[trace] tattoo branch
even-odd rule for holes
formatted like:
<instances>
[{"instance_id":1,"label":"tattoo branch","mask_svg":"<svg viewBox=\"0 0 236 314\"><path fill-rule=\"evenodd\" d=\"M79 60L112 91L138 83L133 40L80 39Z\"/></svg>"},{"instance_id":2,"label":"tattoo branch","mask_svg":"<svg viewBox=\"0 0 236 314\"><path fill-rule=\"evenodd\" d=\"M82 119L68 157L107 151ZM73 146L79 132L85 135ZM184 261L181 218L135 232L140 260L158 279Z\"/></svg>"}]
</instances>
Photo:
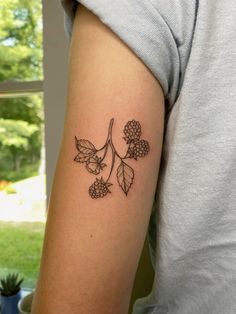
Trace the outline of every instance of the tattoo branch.
<instances>
[{"instance_id":1,"label":"tattoo branch","mask_svg":"<svg viewBox=\"0 0 236 314\"><path fill-rule=\"evenodd\" d=\"M98 150L89 140L79 139L75 136L75 145L78 152L74 159L74 161L85 164L85 167L88 172L96 175L100 174L107 165L104 161L106 157L109 147L112 154L112 158L108 177L104 180L102 176L94 181L88 190L90 197L94 199L103 197L112 192L108 189L113 185L109 180L114 169L115 161L118 158L120 162L118 167L116 170L116 177L119 185L127 197L127 195L134 179L134 171L132 167L127 164L127 159L133 159L138 160L138 158L143 157L148 154L150 150L150 146L147 140L141 139L141 126L139 122L133 119L133 120L127 122L124 127L123 132L125 136L123 137L128 147L125 156L121 157L114 146L112 139L112 130L114 122L114 118L110 119L107 138L104 145ZM97 153L103 151L102 157L98 157Z\"/></svg>"}]
</instances>

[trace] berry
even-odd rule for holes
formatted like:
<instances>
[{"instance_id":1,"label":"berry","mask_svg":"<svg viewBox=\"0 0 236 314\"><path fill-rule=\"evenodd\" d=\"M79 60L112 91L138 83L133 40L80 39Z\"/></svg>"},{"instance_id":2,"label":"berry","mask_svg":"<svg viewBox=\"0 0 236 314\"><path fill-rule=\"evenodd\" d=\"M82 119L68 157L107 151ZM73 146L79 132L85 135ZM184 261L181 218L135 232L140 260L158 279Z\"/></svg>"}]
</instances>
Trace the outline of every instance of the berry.
<instances>
[{"instance_id":1,"label":"berry","mask_svg":"<svg viewBox=\"0 0 236 314\"><path fill-rule=\"evenodd\" d=\"M129 147L128 149L127 156L129 158L133 158L137 160L137 157L144 157L149 152L150 148L148 141L141 139L143 140L137 140L132 143Z\"/></svg>"},{"instance_id":2,"label":"berry","mask_svg":"<svg viewBox=\"0 0 236 314\"><path fill-rule=\"evenodd\" d=\"M112 185L112 184L104 182L102 177L101 179L96 178L96 180L89 188L89 195L93 198L97 198L104 197L107 193L111 193L108 187Z\"/></svg>"},{"instance_id":3,"label":"berry","mask_svg":"<svg viewBox=\"0 0 236 314\"><path fill-rule=\"evenodd\" d=\"M125 135L124 139L125 139L127 143L130 143L131 141L138 140L140 138L141 134L141 126L139 122L134 120L130 120L132 121L128 121L125 126L123 131Z\"/></svg>"}]
</instances>

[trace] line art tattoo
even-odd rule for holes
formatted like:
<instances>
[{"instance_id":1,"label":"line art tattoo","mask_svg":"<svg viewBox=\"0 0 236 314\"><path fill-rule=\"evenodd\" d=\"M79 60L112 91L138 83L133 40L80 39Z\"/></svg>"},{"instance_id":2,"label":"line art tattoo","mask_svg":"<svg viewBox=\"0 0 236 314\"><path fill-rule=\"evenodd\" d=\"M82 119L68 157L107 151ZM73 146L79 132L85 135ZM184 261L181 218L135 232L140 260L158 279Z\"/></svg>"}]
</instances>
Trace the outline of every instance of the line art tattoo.
<instances>
[{"instance_id":1,"label":"line art tattoo","mask_svg":"<svg viewBox=\"0 0 236 314\"><path fill-rule=\"evenodd\" d=\"M112 129L114 121L114 118L112 118L109 125L107 138L105 143L101 148L97 149L89 140L83 139L78 139L75 135L75 144L78 152L74 159L74 161L85 164L87 171L95 175L100 174L107 165L104 161L106 157L109 147L111 150L112 158L109 175L105 181L102 176L94 181L88 190L89 195L94 199L103 197L110 193L109 187L113 185L109 180L114 169L115 160L118 158L120 161L118 168L116 170L116 177L119 185L127 197L127 195L134 179L134 169L125 162L128 158L137 160L140 157L147 155L150 150L150 146L147 140L141 139L141 124L134 119L127 122L124 127L123 132L125 136L123 138L128 146L126 154L122 157L119 154L114 146L112 139Z\"/></svg>"}]
</instances>

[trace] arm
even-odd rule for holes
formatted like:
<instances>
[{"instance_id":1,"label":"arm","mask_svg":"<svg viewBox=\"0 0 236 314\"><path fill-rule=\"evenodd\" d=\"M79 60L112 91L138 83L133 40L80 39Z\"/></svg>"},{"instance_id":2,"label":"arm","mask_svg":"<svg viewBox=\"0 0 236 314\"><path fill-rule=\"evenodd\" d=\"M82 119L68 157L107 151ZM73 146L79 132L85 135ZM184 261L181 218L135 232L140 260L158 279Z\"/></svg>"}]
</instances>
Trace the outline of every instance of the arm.
<instances>
[{"instance_id":1,"label":"arm","mask_svg":"<svg viewBox=\"0 0 236 314\"><path fill-rule=\"evenodd\" d=\"M164 103L162 90L158 82L137 56L107 27L94 15L80 5L75 18L70 51L68 102L63 138L50 201L40 273L33 308L33 314L50 313L70 314L74 313L87 314L127 314L135 275L145 239L158 176L163 137L164 111ZM134 120L140 123L142 130L141 138L148 142L142 144L146 149L143 157L129 158L135 141L129 141L129 131L124 135L123 130L128 121ZM81 160L87 160L95 153L101 157L106 153L103 166ZM100 180L105 196L96 198L90 197L100 193L95 187L88 189L97 178ZM102 175L104 181L109 177L105 188L100 179ZM117 175L117 169L123 160L129 167L121 165ZM131 150L126 155L129 145ZM81 140L88 140L90 143Z\"/></svg>"}]
</instances>

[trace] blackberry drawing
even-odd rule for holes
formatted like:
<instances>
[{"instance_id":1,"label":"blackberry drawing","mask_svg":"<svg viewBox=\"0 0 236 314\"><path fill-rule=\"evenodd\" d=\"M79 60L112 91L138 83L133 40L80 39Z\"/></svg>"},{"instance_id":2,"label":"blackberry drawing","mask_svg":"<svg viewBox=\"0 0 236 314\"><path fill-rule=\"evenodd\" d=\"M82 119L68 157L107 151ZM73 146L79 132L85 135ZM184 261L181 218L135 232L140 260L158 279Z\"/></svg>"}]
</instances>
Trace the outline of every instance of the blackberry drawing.
<instances>
[{"instance_id":1,"label":"blackberry drawing","mask_svg":"<svg viewBox=\"0 0 236 314\"><path fill-rule=\"evenodd\" d=\"M130 120L132 121L128 121L125 126L123 131L125 135L124 139L126 140L126 143L130 143L131 141L138 140L140 138L141 134L141 126L139 122L135 120Z\"/></svg>"},{"instance_id":2,"label":"blackberry drawing","mask_svg":"<svg viewBox=\"0 0 236 314\"><path fill-rule=\"evenodd\" d=\"M97 176L103 169L104 167L108 167L108 174L104 180L102 176L100 178L96 178L94 182L88 188L87 192L92 199L97 199L102 198L113 192L108 188L113 185L109 181L118 161L119 163L116 169L116 177L118 185L123 191L126 197L133 183L134 179L134 169L127 163L127 159L130 158L137 160L137 158L142 157L148 154L150 150L149 142L146 140L141 138L142 135L140 122L133 119L129 120L124 126L123 129L124 139L126 143L126 152L124 155L120 155L114 145L112 137L112 130L114 122L114 118L111 118L108 129L107 137L103 146L97 149L92 142L86 139L82 139L75 137L75 145L78 152L73 161L84 164L85 168L89 173ZM109 156L111 160L109 164ZM108 152L108 158L106 157Z\"/></svg>"},{"instance_id":3,"label":"blackberry drawing","mask_svg":"<svg viewBox=\"0 0 236 314\"><path fill-rule=\"evenodd\" d=\"M108 194L106 193L111 193L111 191L107 188L113 184L104 182L103 178L101 176L101 179L96 178L96 180L89 188L89 195L93 198L99 198L103 197Z\"/></svg>"},{"instance_id":4,"label":"blackberry drawing","mask_svg":"<svg viewBox=\"0 0 236 314\"><path fill-rule=\"evenodd\" d=\"M132 143L129 147L127 154L127 157L130 158L134 158L136 161L138 157L143 157L149 153L150 147L148 141L141 139L143 140L137 140Z\"/></svg>"}]
</instances>

